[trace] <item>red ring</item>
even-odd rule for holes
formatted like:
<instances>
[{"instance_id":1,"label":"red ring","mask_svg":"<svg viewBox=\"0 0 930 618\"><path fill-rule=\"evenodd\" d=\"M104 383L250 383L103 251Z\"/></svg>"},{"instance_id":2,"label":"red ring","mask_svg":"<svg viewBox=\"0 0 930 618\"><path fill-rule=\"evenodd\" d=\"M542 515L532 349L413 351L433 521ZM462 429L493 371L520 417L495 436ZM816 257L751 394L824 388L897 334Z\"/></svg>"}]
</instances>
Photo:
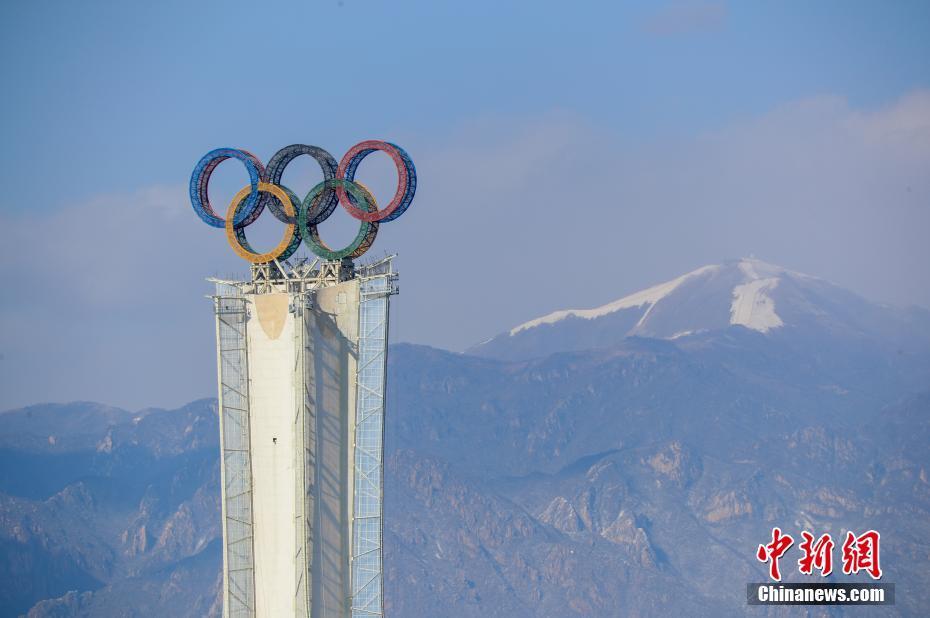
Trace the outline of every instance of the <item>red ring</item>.
<instances>
[{"instance_id":1,"label":"red ring","mask_svg":"<svg viewBox=\"0 0 930 618\"><path fill-rule=\"evenodd\" d=\"M335 190L340 204L344 207L349 214L358 220L370 222L378 222L389 216L402 202L407 189L408 179L407 168L401 155L393 145L379 140L367 140L353 146L343 157L337 169L336 179L354 181L354 170L351 178L346 178L346 173L349 166L358 155L363 152L356 166L360 164L362 159L373 151L378 150L384 152L390 156L394 162L398 173L398 188L391 202L383 209L372 212L366 212L353 205L350 201L343 186L337 186Z\"/></svg>"}]
</instances>

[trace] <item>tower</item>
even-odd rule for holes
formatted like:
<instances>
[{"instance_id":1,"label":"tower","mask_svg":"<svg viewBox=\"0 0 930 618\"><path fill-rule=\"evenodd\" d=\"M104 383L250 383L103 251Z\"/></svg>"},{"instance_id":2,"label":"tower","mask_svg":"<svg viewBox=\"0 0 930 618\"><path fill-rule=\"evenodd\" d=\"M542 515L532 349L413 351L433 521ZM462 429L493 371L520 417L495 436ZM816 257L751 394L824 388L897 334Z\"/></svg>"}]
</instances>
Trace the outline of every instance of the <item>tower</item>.
<instances>
[{"instance_id":1,"label":"tower","mask_svg":"<svg viewBox=\"0 0 930 618\"><path fill-rule=\"evenodd\" d=\"M218 372L223 544L223 616L239 618L357 618L383 615L383 449L389 297L397 291L392 255L366 264L353 262L369 250L381 225L396 219L410 206L416 189L416 172L408 153L392 143L370 140L354 145L338 163L326 150L297 143L277 151L265 166L248 151L226 148L210 151L196 165L190 181L190 201L197 215L210 226L223 229L234 252L251 264L249 280L213 280ZM369 190L353 179L361 161L375 150L388 154L397 168L398 188L387 205L380 209ZM229 158L244 164L250 182L234 196L224 219L210 206L208 184L215 167ZM286 165L303 154L319 162L324 178L302 200L280 182ZM318 227L340 205L361 224L350 246L334 251L320 239ZM246 238L246 230L266 209L284 225L284 235L274 250L256 253ZM316 258L292 258L302 243L307 245Z\"/></svg>"},{"instance_id":2,"label":"tower","mask_svg":"<svg viewBox=\"0 0 930 618\"><path fill-rule=\"evenodd\" d=\"M303 262L289 269L273 263L253 265L251 281L214 281L220 411L224 581L224 616L382 616L382 486L383 424L389 297L397 290L391 257L354 268L347 262Z\"/></svg>"}]
</instances>

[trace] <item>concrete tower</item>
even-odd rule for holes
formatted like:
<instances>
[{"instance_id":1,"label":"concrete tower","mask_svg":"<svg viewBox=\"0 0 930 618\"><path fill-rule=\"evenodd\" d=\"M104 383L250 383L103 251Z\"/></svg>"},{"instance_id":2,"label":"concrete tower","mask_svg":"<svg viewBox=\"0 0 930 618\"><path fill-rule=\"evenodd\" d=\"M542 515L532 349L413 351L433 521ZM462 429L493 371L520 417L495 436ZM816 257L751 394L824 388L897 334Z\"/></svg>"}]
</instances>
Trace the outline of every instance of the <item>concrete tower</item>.
<instances>
[{"instance_id":1,"label":"concrete tower","mask_svg":"<svg viewBox=\"0 0 930 618\"><path fill-rule=\"evenodd\" d=\"M288 616L320 618L382 616L382 529L383 425L389 296L397 291L390 257L357 268L349 261L304 261L289 269L276 261L252 265L251 281L214 281L222 459L223 581L224 615L230 617L280 618Z\"/></svg>"}]
</instances>

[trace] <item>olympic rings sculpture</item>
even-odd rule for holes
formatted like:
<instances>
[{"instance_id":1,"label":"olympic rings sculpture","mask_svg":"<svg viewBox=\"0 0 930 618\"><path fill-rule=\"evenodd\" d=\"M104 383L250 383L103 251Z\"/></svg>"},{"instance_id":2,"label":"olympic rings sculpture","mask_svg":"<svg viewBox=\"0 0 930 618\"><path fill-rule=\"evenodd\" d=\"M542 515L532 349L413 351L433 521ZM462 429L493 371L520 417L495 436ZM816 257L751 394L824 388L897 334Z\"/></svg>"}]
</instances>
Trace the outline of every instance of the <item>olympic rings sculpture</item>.
<instances>
[{"instance_id":1,"label":"olympic rings sculpture","mask_svg":"<svg viewBox=\"0 0 930 618\"><path fill-rule=\"evenodd\" d=\"M319 147L300 144L285 147L273 155L265 167L255 155L244 150L221 147L208 153L196 164L190 180L190 199L195 212L209 226L225 229L227 240L236 253L249 262L260 263L286 259L295 253L303 241L315 255L330 260L360 257L370 248L377 234L379 224L395 220L409 208L416 190L416 172L412 160L402 148L389 142L370 140L354 145L338 164L332 155ZM377 150L389 155L397 168L398 189L386 207L379 209L374 197L364 185L354 180L357 169L365 157ZM217 214L209 201L208 188L211 175L218 165L228 159L236 159L244 165L249 176L249 183L237 193L228 207L225 218ZM337 205L341 205L351 216L360 221L359 232L349 246L333 251L320 237L317 227L333 213ZM299 155L309 155L321 166L324 179L309 191L303 200L280 182L286 167ZM266 207L276 219L285 224L285 232L279 244L268 252L258 253L250 246L244 230L257 220Z\"/></svg>"}]
</instances>

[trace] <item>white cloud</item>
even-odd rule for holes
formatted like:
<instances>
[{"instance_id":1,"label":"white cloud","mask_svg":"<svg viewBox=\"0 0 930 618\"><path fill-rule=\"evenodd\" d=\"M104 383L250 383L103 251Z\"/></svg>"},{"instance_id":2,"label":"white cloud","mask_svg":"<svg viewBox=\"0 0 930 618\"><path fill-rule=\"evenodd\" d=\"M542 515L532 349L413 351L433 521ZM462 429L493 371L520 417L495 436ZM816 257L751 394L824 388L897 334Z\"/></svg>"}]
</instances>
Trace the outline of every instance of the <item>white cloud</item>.
<instances>
[{"instance_id":1,"label":"white cloud","mask_svg":"<svg viewBox=\"0 0 930 618\"><path fill-rule=\"evenodd\" d=\"M0 225L7 236L0 247L0 274L6 281L16 281L33 296L39 294L93 307L157 302L159 296L190 280L193 272L199 269L198 280L221 265L231 268L235 265L226 255L223 231L206 227L195 217L190 205L186 185L155 185L124 194L104 194L53 212L33 210L0 214Z\"/></svg>"}]
</instances>

